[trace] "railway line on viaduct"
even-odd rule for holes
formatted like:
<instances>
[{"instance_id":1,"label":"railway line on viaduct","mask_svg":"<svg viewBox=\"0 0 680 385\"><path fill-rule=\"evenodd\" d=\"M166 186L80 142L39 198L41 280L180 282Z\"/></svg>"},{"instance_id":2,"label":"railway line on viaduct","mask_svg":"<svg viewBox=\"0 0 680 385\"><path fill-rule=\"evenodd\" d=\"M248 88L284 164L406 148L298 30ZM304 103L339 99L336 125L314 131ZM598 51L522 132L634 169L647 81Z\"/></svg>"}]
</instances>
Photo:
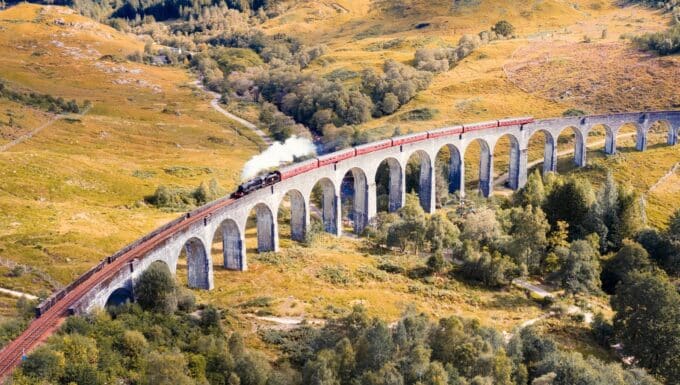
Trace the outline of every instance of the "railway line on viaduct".
<instances>
[{"instance_id":1,"label":"railway line on viaduct","mask_svg":"<svg viewBox=\"0 0 680 385\"><path fill-rule=\"evenodd\" d=\"M649 128L659 121L667 128L667 145L677 145L680 134L680 111L651 111L591 116L535 120L531 118L506 119L444 128L379 141L325 155L287 167L242 185L236 193L210 203L182 216L144 236L101 262L65 288L53 294L36 308L37 317L20 336L0 351L0 378L6 376L21 362L22 356L46 339L68 315L82 313L104 307L112 296L132 296L133 281L151 264L160 260L174 273L182 250L186 252L189 287L208 290L213 289L213 266L210 249L217 234L221 237L223 249L223 267L234 270L247 270L245 234L247 220L251 211L256 213L258 252L277 251L279 247L277 212L284 198L289 197L291 236L294 240L303 240L310 223L310 200L315 186L321 186L320 212L325 231L337 235L342 232L340 188L344 178L351 173L354 191L352 206L355 232L361 232L377 212L376 176L380 165L386 163L389 168L388 209L394 212L404 204L406 166L410 158L416 156L420 161L419 198L425 212L435 212L435 159L440 150L448 148L450 154L448 182L450 191L465 196L465 153L471 144L478 143L481 150L479 162L479 193L488 197L493 191L493 150L501 138L510 138L508 186L513 189L522 188L526 182L528 169L528 147L530 139L540 132L545 137L543 172L555 172L557 163L557 139L564 130L574 131L574 163L581 167L586 165L586 138L594 126L604 126L606 133L605 154L616 153L618 131L627 124L636 128L636 150L646 150Z\"/></svg>"}]
</instances>

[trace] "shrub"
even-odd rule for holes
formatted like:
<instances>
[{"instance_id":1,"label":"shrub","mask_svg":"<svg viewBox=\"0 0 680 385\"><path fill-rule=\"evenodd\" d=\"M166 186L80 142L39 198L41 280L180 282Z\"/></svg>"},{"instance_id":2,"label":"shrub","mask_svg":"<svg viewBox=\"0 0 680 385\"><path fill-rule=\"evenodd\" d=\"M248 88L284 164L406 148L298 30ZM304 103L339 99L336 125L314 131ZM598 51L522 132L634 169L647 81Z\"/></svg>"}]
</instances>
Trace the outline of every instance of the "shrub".
<instances>
[{"instance_id":1,"label":"shrub","mask_svg":"<svg viewBox=\"0 0 680 385\"><path fill-rule=\"evenodd\" d=\"M653 51L661 55L671 55L680 52L680 25L675 25L666 31L653 33L649 33L633 38L633 42L642 50Z\"/></svg>"},{"instance_id":2,"label":"shrub","mask_svg":"<svg viewBox=\"0 0 680 385\"><path fill-rule=\"evenodd\" d=\"M514 26L506 20L502 20L498 22L492 27L493 32L494 30L497 34L505 37L509 37L513 35L515 30Z\"/></svg>"},{"instance_id":3,"label":"shrub","mask_svg":"<svg viewBox=\"0 0 680 385\"><path fill-rule=\"evenodd\" d=\"M159 312L170 313L174 312L177 307L177 286L174 278L168 267L164 263L158 262L154 262L141 274L135 283L134 291L136 296L137 301L143 309Z\"/></svg>"}]
</instances>

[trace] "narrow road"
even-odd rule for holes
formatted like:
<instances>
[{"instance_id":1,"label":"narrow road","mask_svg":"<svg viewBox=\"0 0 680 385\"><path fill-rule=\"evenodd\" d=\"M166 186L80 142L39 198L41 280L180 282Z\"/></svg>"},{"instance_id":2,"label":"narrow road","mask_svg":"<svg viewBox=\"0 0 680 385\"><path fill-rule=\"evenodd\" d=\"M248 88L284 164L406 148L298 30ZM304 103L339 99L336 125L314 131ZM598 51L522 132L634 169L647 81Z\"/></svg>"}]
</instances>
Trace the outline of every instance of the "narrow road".
<instances>
[{"instance_id":1,"label":"narrow road","mask_svg":"<svg viewBox=\"0 0 680 385\"><path fill-rule=\"evenodd\" d=\"M264 132L260 129L254 124L231 113L222 108L219 104L220 98L221 100L221 95L208 89L204 86L200 80L198 80L194 83L205 92L209 94L212 98L210 103L213 108L214 109L228 118L251 130L252 131L261 138L264 143L269 146L273 143L273 140Z\"/></svg>"},{"instance_id":2,"label":"narrow road","mask_svg":"<svg viewBox=\"0 0 680 385\"><path fill-rule=\"evenodd\" d=\"M19 298L24 297L30 300L36 300L39 298L38 297L31 294L21 292L9 289L4 288L0 288L0 294L3 294L8 295L12 297Z\"/></svg>"}]
</instances>

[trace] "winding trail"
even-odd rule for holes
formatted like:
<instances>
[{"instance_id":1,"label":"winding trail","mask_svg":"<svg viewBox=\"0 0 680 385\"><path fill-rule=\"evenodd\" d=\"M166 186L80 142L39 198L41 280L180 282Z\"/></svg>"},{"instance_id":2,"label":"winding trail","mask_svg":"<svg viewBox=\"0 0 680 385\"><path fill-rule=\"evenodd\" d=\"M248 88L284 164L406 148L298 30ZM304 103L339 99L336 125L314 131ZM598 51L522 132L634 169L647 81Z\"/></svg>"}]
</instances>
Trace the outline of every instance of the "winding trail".
<instances>
[{"instance_id":1,"label":"winding trail","mask_svg":"<svg viewBox=\"0 0 680 385\"><path fill-rule=\"evenodd\" d=\"M220 106L219 102L221 98L221 95L215 92L208 89L204 86L200 80L197 80L195 83L199 88L211 96L212 98L210 103L213 108L214 109L231 120L232 120L247 128L253 132L269 147L273 142L271 138L254 124L231 113Z\"/></svg>"}]
</instances>

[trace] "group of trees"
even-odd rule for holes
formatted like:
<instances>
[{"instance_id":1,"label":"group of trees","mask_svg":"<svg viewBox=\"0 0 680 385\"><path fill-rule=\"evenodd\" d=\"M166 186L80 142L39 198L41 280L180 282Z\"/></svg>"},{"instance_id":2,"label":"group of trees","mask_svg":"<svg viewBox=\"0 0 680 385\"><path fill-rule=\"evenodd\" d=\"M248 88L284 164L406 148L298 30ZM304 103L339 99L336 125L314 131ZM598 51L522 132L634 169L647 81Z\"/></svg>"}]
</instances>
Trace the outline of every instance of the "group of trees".
<instances>
[{"instance_id":1,"label":"group of trees","mask_svg":"<svg viewBox=\"0 0 680 385\"><path fill-rule=\"evenodd\" d=\"M655 385L660 383L641 370L623 370L619 364L606 364L594 358L585 359L579 354L560 351L552 340L539 334L531 327L521 330L506 344L502 335L496 330L481 326L478 321L455 317L443 318L434 324L427 316L409 310L391 329L380 319L368 317L360 306L347 316L330 322L320 330L309 327L285 333L275 332L265 333L264 338L280 345L293 365L301 368L303 385L365 384L372 385L504 385L546 384L561 385L586 384L590 385L623 384Z\"/></svg>"},{"instance_id":2,"label":"group of trees","mask_svg":"<svg viewBox=\"0 0 680 385\"><path fill-rule=\"evenodd\" d=\"M597 193L585 179L567 176L551 175L545 181L537 172L529 177L527 185L510 200L496 205L474 204L466 209L443 208L433 215L425 215L416 196L408 195L404 206L395 213L380 213L367 230L368 239L374 247L395 247L403 251L407 250L431 252L436 256L447 249L460 267L450 266L452 271L470 279L479 281L488 286L501 286L509 284L513 278L530 273L543 276L558 283L571 293L599 292L601 287L601 262L603 254L619 250L627 238L634 239L640 228L639 206L635 195L608 177ZM669 236L647 230L643 235L647 244L665 252L663 260L675 261L673 242ZM607 282L617 278L608 277Z\"/></svg>"},{"instance_id":3,"label":"group of trees","mask_svg":"<svg viewBox=\"0 0 680 385\"><path fill-rule=\"evenodd\" d=\"M284 365L274 368L262 353L246 348L240 334L223 329L220 310L207 306L200 308L197 316L192 314L195 310L191 293L178 289L173 277L166 265L157 262L141 275L135 285L138 302L91 315L70 317L49 342L33 351L14 374L13 384L69 384L92 385L116 383L134 383L148 385L165 385L169 384L188 385L198 384L205 385L281 385L298 383L299 375Z\"/></svg>"},{"instance_id":4,"label":"group of trees","mask_svg":"<svg viewBox=\"0 0 680 385\"><path fill-rule=\"evenodd\" d=\"M492 41L512 37L514 33L514 26L505 20L497 22L490 30L483 31L476 35L464 35L455 47L443 48L423 48L416 50L414 59L416 68L422 70L433 72L446 72L458 62L471 54L477 48L481 45L486 44Z\"/></svg>"},{"instance_id":5,"label":"group of trees","mask_svg":"<svg viewBox=\"0 0 680 385\"><path fill-rule=\"evenodd\" d=\"M203 182L195 189L190 189L181 187L161 185L156 190L153 195L145 197L146 202L156 207L167 210L176 211L185 210L200 206L225 195L226 191L220 186L215 179L211 179L207 184Z\"/></svg>"},{"instance_id":6,"label":"group of trees","mask_svg":"<svg viewBox=\"0 0 680 385\"><path fill-rule=\"evenodd\" d=\"M79 106L75 99L67 101L61 97L57 97L47 94L42 94L35 92L24 92L13 90L2 82L0 82L0 98L4 98L39 109L54 113L80 113L81 109L90 105L90 101L85 101L83 107Z\"/></svg>"},{"instance_id":7,"label":"group of trees","mask_svg":"<svg viewBox=\"0 0 680 385\"><path fill-rule=\"evenodd\" d=\"M411 309L391 328L380 318L370 318L363 307L356 307L346 316L328 321L322 329L306 326L289 331L268 330L262 334L263 341L279 345L284 355L273 364L260 352L246 347L240 334L223 326L223 312L209 305L196 307L191 293L178 287L167 266L157 261L135 281L136 303L110 308L105 312L69 317L58 333L44 345L34 350L13 374L12 384L72 384L91 385L128 382L150 385L178 384L183 385L343 385L347 384L388 385L511 385L539 384L570 385L580 383L594 385L659 385L656 380L641 370L625 370L618 364L606 364L593 358L585 359L579 354L562 352L551 339L540 335L531 327L522 329L507 342L497 330L483 326L477 321L453 316L434 323L426 316Z\"/></svg>"}]
</instances>

